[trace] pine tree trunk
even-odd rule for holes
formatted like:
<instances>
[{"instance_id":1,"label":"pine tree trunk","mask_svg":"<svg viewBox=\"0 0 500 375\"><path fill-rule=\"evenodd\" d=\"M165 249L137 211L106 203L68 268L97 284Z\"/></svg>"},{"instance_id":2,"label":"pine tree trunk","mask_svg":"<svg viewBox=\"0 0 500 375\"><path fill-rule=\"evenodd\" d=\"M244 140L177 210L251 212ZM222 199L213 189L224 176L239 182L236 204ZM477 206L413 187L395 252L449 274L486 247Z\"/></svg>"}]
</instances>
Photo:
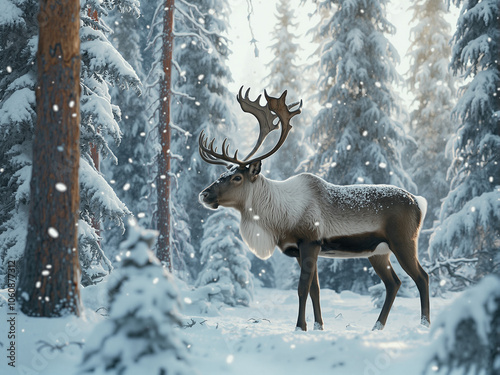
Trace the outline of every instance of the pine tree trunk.
<instances>
[{"instance_id":1,"label":"pine tree trunk","mask_svg":"<svg viewBox=\"0 0 500 375\"><path fill-rule=\"evenodd\" d=\"M92 144L90 146L90 155L95 167L97 171L100 171L100 156L98 148ZM101 227L99 219L95 217L92 217L92 227L94 228L97 235L100 236L101 232ZM88 8L87 13L90 18L98 24L99 19L97 11L90 8ZM100 246L100 241L98 241L98 242Z\"/></svg>"},{"instance_id":2,"label":"pine tree trunk","mask_svg":"<svg viewBox=\"0 0 500 375\"><path fill-rule=\"evenodd\" d=\"M76 0L40 0L39 25L39 41L37 58L38 68L38 83L36 93L37 122L34 136L30 210L27 241L24 258L24 267L20 275L18 291L18 300L22 311L29 316L51 317L64 315L68 313L79 315L80 309L79 279L80 275L77 246L77 226L79 203L79 192L78 173L80 154L79 144L80 102L80 56L79 21L80 2Z\"/></svg>"},{"instance_id":3,"label":"pine tree trunk","mask_svg":"<svg viewBox=\"0 0 500 375\"><path fill-rule=\"evenodd\" d=\"M171 75L173 40L173 26L174 0L166 0L165 5L163 38L163 54L162 58L163 64L164 80L161 81L160 94L159 134L161 149L158 159L157 194L158 216L157 227L159 234L157 244L157 256L162 263L167 267L169 271L172 271L172 265L170 241L170 225L171 221L170 214L170 143L171 139L170 118L171 88Z\"/></svg>"}]
</instances>

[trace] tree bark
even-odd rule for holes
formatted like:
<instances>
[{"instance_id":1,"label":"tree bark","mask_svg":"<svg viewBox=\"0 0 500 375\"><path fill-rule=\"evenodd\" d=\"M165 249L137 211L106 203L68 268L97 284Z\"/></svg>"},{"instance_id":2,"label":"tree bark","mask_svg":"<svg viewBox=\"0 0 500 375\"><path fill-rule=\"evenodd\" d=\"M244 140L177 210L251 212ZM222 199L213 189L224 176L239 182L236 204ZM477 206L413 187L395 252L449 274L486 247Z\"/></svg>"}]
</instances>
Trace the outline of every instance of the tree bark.
<instances>
[{"instance_id":1,"label":"tree bark","mask_svg":"<svg viewBox=\"0 0 500 375\"><path fill-rule=\"evenodd\" d=\"M172 264L170 240L171 223L170 212L170 191L171 187L170 178L170 146L171 140L170 117L171 89L171 75L173 40L173 28L174 0L166 0L165 3L163 34L162 38L163 46L163 52L162 57L164 77L160 85L160 95L159 134L161 149L158 159L157 194L157 204L158 208L157 223L157 228L159 232L157 243L157 256L162 263L172 272Z\"/></svg>"},{"instance_id":2,"label":"tree bark","mask_svg":"<svg viewBox=\"0 0 500 375\"><path fill-rule=\"evenodd\" d=\"M95 167L97 171L100 171L100 154L98 149L95 145L91 144L90 147L90 155ZM93 228L94 228L97 235L100 236L101 234L101 224L99 218L93 217L91 219ZM99 17L97 11L92 9L93 8L88 8L87 13L90 18L97 23L99 22ZM100 246L100 239L98 242Z\"/></svg>"},{"instance_id":3,"label":"tree bark","mask_svg":"<svg viewBox=\"0 0 500 375\"><path fill-rule=\"evenodd\" d=\"M77 246L77 226L79 203L79 189L78 174L80 154L79 143L80 127L80 59L79 18L80 4L79 0L40 0L39 23L39 40L37 57L38 75L38 83L36 93L37 120L33 146L33 159L30 209L27 240L24 258L24 267L20 275L17 297L22 311L30 316L52 317L70 314L80 315L80 300L79 285L80 271Z\"/></svg>"}]
</instances>

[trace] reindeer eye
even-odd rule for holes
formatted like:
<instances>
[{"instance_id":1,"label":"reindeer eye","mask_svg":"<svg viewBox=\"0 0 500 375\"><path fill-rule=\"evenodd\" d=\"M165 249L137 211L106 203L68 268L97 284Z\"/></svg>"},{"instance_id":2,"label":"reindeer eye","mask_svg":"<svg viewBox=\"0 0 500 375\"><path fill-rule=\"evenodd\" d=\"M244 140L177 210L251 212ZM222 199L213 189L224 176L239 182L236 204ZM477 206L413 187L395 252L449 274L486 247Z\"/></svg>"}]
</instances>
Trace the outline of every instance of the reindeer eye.
<instances>
[{"instance_id":1,"label":"reindeer eye","mask_svg":"<svg viewBox=\"0 0 500 375\"><path fill-rule=\"evenodd\" d=\"M236 176L231 180L236 181L241 181L242 179L242 177L240 176Z\"/></svg>"}]
</instances>

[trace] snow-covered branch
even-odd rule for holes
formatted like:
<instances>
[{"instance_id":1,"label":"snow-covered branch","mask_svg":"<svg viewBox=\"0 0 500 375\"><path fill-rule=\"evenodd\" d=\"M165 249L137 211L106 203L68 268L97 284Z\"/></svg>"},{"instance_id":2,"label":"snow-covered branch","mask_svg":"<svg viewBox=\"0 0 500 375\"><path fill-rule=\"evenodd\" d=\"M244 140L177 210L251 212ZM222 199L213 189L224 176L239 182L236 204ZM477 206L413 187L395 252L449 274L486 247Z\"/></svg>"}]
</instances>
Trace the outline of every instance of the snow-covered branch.
<instances>
[{"instance_id":1,"label":"snow-covered branch","mask_svg":"<svg viewBox=\"0 0 500 375\"><path fill-rule=\"evenodd\" d=\"M186 98L186 99L193 100L193 101L197 99L185 93L178 92L172 89L171 88L171 93L174 95Z\"/></svg>"}]
</instances>

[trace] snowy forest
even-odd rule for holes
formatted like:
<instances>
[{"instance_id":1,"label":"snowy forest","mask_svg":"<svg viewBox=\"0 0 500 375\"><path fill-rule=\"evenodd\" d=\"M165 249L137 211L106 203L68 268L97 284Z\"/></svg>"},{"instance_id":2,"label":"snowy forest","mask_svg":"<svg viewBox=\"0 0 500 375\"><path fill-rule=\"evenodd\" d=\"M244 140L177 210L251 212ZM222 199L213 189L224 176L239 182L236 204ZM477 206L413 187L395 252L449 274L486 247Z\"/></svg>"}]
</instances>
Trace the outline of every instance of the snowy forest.
<instances>
[{"instance_id":1,"label":"snowy forest","mask_svg":"<svg viewBox=\"0 0 500 375\"><path fill-rule=\"evenodd\" d=\"M153 374L393 374L500 374L500 3L496 0L281 0L0 0L0 327L0 374ZM371 330L384 303L386 287L366 258L319 258L317 265L325 330L312 330L316 316L309 301L305 316L310 331L295 331L301 270L298 262L277 248L266 261L254 255L240 233L241 214L233 208L208 209L199 202L199 194L227 170L223 166L206 163L198 148L202 133L220 145L227 137L231 152L249 153L259 136L256 119L243 112L236 97L241 87L264 107L264 91L277 98L287 89L287 103L302 101L301 114L291 120L292 129L282 147L262 163L261 176L282 182L299 173L310 173L336 185L392 185L427 199L427 210L418 241L418 259L429 277L431 326L421 325L419 291L393 254L390 259L401 284L384 330ZM273 131L259 152L267 152L279 140Z\"/></svg>"}]
</instances>

